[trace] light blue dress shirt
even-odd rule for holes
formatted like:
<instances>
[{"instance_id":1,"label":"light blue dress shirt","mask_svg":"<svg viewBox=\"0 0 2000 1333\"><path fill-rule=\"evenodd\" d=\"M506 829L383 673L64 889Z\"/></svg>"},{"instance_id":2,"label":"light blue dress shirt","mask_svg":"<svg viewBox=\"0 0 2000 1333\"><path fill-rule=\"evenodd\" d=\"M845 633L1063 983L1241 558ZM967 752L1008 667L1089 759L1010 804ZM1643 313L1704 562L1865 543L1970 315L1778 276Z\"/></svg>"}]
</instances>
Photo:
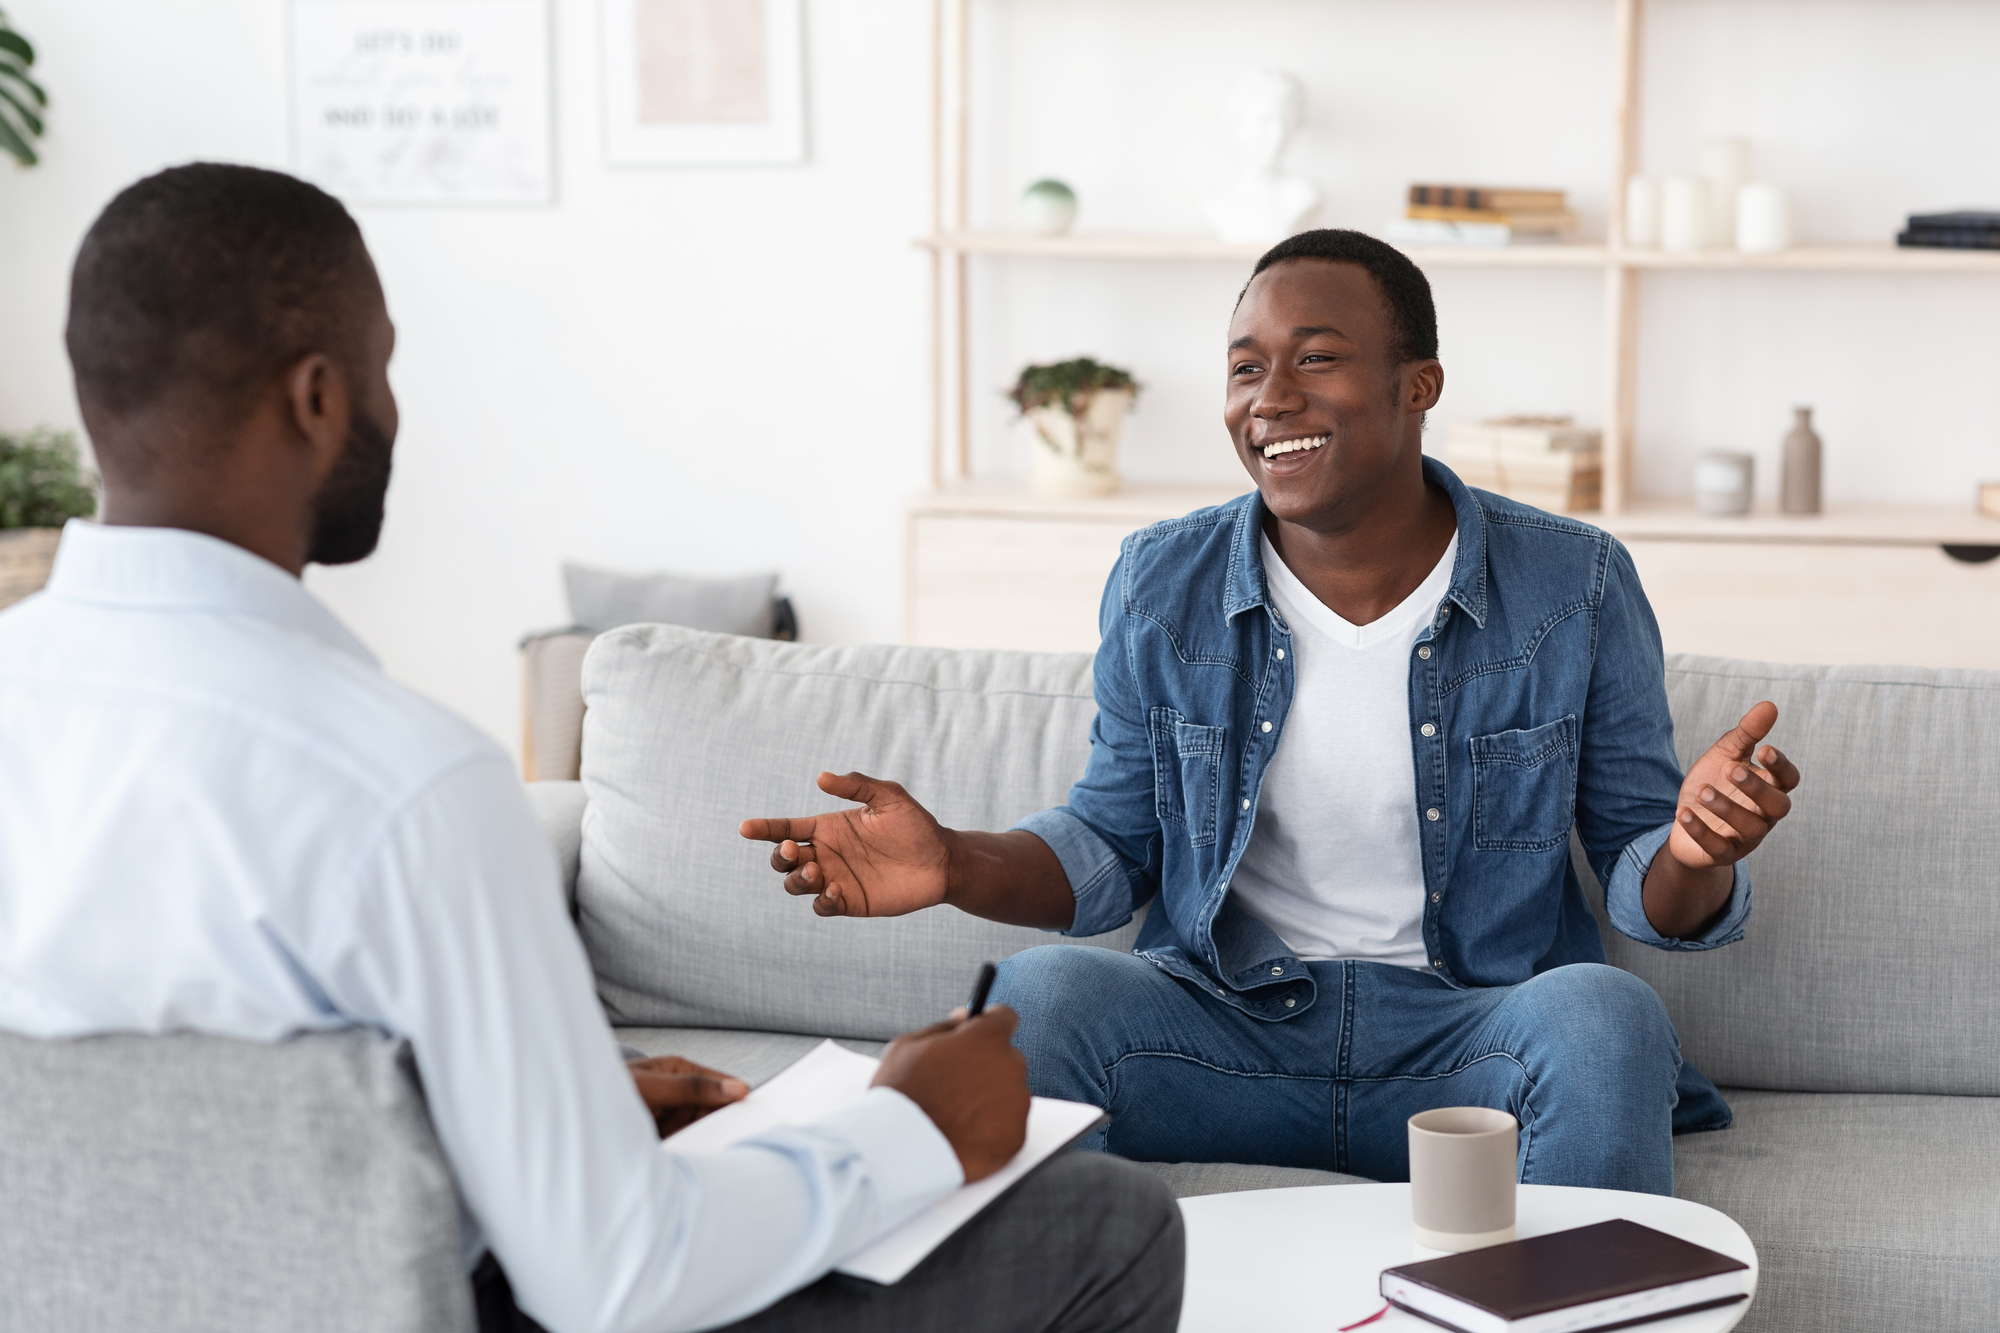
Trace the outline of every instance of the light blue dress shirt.
<instances>
[{"instance_id":1,"label":"light blue dress shirt","mask_svg":"<svg viewBox=\"0 0 2000 1333\"><path fill-rule=\"evenodd\" d=\"M291 575L229 543L181 530L105 527L78 521L67 528L48 590L0 613L0 1027L40 1037L185 1029L270 1041L301 1030L363 1024L410 1039L433 1119L468 1209L467 1260L490 1246L507 1270L521 1309L554 1330L687 1330L733 1322L800 1287L962 1182L956 1154L916 1104L886 1088L804 1130L772 1132L733 1150L697 1158L661 1147L596 1000L589 965L564 910L556 867L506 755L463 721L387 680L368 651Z\"/></svg>"}]
</instances>

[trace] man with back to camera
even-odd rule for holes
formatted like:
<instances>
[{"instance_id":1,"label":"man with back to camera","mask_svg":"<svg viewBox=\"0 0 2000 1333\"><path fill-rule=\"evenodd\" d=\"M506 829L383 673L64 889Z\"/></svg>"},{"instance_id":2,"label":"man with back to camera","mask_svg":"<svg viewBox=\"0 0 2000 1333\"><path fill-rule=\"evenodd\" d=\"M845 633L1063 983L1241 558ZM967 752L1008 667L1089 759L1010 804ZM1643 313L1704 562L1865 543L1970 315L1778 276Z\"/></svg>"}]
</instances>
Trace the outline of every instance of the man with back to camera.
<instances>
[{"instance_id":1,"label":"man with back to camera","mask_svg":"<svg viewBox=\"0 0 2000 1333\"><path fill-rule=\"evenodd\" d=\"M67 338L81 407L105 479L102 520L68 526L48 588L0 616L0 1027L38 1037L192 1029L258 1040L360 1023L408 1038L469 1218L468 1261L491 1248L474 1281L482 1329L627 1330L1169 1330L1177 1318L1182 1272L1179 1213L1163 1185L1129 1163L1066 1157L1039 1169L892 1288L824 1273L953 1187L996 1171L1022 1144L1029 1096L1009 1009L941 1023L893 1043L866 1098L819 1121L701 1158L661 1150L656 1138L746 1091L739 1081L670 1057L622 1067L546 846L506 756L460 720L384 679L371 656L298 581L304 564L358 562L377 544L398 416L386 373L395 335L360 231L335 199L285 174L199 163L162 172L123 191L90 228L74 266Z\"/></svg>"},{"instance_id":2,"label":"man with back to camera","mask_svg":"<svg viewBox=\"0 0 2000 1333\"><path fill-rule=\"evenodd\" d=\"M1645 983L1610 966L1567 852L1573 822L1620 933L1663 949L1705 949L1740 939L1751 896L1742 860L1789 810L1798 770L1764 739L1776 706L1759 702L1682 777L1673 752L1660 637L1627 552L1603 531L1468 487L1420 450L1424 417L1443 391L1429 284L1405 255L1358 232L1323 230L1292 236L1261 257L1229 324L1225 421L1255 492L1128 536L1102 599L1090 762L1067 803L998 834L946 830L893 781L821 774L820 789L865 806L818 817L747 820L744 837L778 842L771 863L820 915L893 915L947 902L989 919L1091 935L1115 928L1157 895L1133 953L1050 945L1008 959L994 992L1019 1009L1032 1089L1107 1107L1111 1122L1087 1144L1141 1160L1243 1161L1407 1179L1406 1118L1430 1107L1471 1104L1507 1110L1521 1122L1521 1180L1672 1193L1672 1132L1726 1127L1730 1112L1712 1085L1681 1058L1664 1006Z\"/></svg>"}]
</instances>

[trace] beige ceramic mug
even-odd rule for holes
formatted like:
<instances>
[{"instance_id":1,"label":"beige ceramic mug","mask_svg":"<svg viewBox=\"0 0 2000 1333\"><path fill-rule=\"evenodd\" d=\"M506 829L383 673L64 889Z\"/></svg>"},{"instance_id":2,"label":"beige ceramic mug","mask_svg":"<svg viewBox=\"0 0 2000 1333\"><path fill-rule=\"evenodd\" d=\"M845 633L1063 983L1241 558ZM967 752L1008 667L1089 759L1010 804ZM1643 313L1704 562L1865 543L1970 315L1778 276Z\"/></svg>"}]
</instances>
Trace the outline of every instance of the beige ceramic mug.
<instances>
[{"instance_id":1,"label":"beige ceramic mug","mask_svg":"<svg viewBox=\"0 0 2000 1333\"><path fill-rule=\"evenodd\" d=\"M1408 1120L1409 1162L1415 1238L1418 1244L1432 1249L1459 1252L1510 1241L1515 1238L1515 1203L1517 1176L1518 1122L1506 1112L1476 1107L1453 1107L1430 1110L1413 1116Z\"/></svg>"}]
</instances>

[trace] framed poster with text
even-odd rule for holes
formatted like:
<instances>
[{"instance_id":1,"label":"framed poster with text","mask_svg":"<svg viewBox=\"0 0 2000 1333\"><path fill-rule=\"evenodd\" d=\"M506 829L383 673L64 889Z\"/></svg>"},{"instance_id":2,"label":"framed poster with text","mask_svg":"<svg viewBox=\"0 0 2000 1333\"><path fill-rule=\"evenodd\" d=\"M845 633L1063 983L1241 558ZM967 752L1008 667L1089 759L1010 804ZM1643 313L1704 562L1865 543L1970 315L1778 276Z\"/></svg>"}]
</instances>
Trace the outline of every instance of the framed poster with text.
<instances>
[{"instance_id":1,"label":"framed poster with text","mask_svg":"<svg viewBox=\"0 0 2000 1333\"><path fill-rule=\"evenodd\" d=\"M290 0L290 62L293 166L299 174L350 203L540 204L552 199L548 0Z\"/></svg>"},{"instance_id":2,"label":"framed poster with text","mask_svg":"<svg viewBox=\"0 0 2000 1333\"><path fill-rule=\"evenodd\" d=\"M600 60L606 160L616 165L676 165L798 163L805 155L802 17L799 0L600 0Z\"/></svg>"}]
</instances>

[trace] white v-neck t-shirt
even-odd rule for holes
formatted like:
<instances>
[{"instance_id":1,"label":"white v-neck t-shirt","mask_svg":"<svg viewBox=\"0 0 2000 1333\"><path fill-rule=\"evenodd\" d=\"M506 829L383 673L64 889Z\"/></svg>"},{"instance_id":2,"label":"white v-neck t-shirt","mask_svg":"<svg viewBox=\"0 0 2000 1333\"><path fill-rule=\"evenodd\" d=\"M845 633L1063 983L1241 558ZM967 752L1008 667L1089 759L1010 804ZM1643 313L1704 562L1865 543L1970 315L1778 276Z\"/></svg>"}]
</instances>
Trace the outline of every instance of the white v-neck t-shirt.
<instances>
[{"instance_id":1,"label":"white v-neck t-shirt","mask_svg":"<svg viewBox=\"0 0 2000 1333\"><path fill-rule=\"evenodd\" d=\"M1230 891L1304 960L1362 959L1424 969L1429 961L1421 930L1424 896L1408 691L1411 652L1449 587L1458 544L1455 533L1433 571L1399 606L1371 624L1356 626L1319 601L1291 571L1267 538L1259 538L1271 596L1291 628L1296 690L1276 752L1263 776L1250 840L1231 879Z\"/></svg>"}]
</instances>

